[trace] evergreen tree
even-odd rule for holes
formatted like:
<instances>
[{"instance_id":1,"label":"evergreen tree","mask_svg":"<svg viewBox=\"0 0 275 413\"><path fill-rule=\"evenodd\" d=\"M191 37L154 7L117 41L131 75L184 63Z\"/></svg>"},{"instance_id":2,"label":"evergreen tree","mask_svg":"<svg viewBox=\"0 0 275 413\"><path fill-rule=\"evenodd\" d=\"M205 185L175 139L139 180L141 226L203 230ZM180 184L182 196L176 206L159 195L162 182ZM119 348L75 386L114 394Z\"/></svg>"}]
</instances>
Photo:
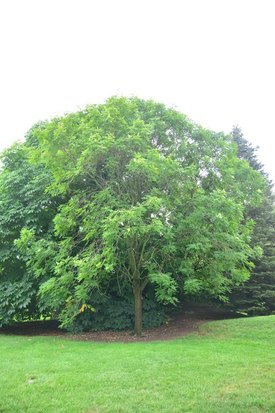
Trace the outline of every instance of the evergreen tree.
<instances>
[{"instance_id":1,"label":"evergreen tree","mask_svg":"<svg viewBox=\"0 0 275 413\"><path fill-rule=\"evenodd\" d=\"M241 129L236 125L232 131L232 135L233 141L238 145L238 157L248 162L250 166L262 174L266 181L266 187L262 204L256 207L247 207L247 219L253 219L255 223L252 239L252 246L258 245L261 246L263 252L261 257L254 261L255 266L249 280L233 292L231 299L231 303L237 311L253 315L260 314L268 314L275 311L275 216L274 195L272 192L273 184L264 170L262 164L258 161L256 152L258 148L254 148L243 136Z\"/></svg>"}]
</instances>

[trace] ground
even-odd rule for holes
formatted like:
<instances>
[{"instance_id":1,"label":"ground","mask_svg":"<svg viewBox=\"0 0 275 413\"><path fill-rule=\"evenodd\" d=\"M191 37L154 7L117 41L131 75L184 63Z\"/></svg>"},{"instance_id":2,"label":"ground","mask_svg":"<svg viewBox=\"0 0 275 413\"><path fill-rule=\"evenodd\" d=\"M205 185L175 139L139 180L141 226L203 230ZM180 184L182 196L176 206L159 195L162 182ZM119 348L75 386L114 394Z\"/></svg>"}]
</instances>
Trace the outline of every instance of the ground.
<instances>
[{"instance_id":1,"label":"ground","mask_svg":"<svg viewBox=\"0 0 275 413\"><path fill-rule=\"evenodd\" d=\"M39 330L38 325L35 331L25 331L25 335L6 333L0 334L0 413L203 413L274 413L275 365L274 349L275 335L275 316L233 319L207 322L200 319L192 320L193 315L188 315L191 324L187 329L176 320L158 330L159 337L165 338L164 332L170 329L171 334L181 334L177 338L143 342L120 342L110 343L87 340L87 336L72 340L70 336L55 330L56 335L50 336L50 330ZM22 333L18 329L12 332Z\"/></svg>"},{"instance_id":2,"label":"ground","mask_svg":"<svg viewBox=\"0 0 275 413\"><path fill-rule=\"evenodd\" d=\"M0 329L0 334L32 335L45 336L55 336L66 337L79 340L105 342L142 342L164 340L168 340L183 336L192 332L197 331L199 326L204 322L221 318L225 315L218 312L206 312L195 310L197 311L189 311L182 312L173 317L170 318L165 325L155 328L144 330L142 337L137 337L130 331L121 332L105 331L87 332L74 335L66 333L58 328L57 322L53 321L42 321L18 323L10 327L4 329Z\"/></svg>"}]
</instances>

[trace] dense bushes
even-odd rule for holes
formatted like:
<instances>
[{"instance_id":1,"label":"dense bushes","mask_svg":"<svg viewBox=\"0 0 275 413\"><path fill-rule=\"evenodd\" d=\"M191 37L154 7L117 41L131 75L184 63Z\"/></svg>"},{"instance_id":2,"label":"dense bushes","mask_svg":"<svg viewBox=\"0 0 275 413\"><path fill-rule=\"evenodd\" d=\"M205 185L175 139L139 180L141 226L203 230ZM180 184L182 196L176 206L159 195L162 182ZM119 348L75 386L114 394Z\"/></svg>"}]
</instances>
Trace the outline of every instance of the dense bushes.
<instances>
[{"instance_id":1,"label":"dense bushes","mask_svg":"<svg viewBox=\"0 0 275 413\"><path fill-rule=\"evenodd\" d=\"M125 291L124 295L118 295L114 292L106 297L99 294L93 294L93 306L91 305L92 310L88 307L74 319L72 324L67 328L71 331L76 332L94 330L92 331L109 330L117 331L122 330L132 330L134 325L134 303L132 293L131 295L129 290L127 294ZM143 324L144 328L148 328L160 326L167 320L166 307L159 304L156 301L152 293L144 296L143 301Z\"/></svg>"}]
</instances>

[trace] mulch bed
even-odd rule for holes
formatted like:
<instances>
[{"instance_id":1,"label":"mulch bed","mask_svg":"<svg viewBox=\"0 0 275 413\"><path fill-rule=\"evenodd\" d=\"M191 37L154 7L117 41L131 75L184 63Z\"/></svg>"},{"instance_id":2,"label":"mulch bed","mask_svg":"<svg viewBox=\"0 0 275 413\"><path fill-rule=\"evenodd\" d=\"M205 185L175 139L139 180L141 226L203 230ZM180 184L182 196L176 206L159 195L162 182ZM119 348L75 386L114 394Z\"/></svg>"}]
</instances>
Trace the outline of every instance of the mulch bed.
<instances>
[{"instance_id":1,"label":"mulch bed","mask_svg":"<svg viewBox=\"0 0 275 413\"><path fill-rule=\"evenodd\" d=\"M199 326L206 321L227 318L225 314L214 313L184 312L173 317L163 326L145 330L142 337L137 337L130 331L115 332L111 331L94 331L77 334L71 334L59 329L57 321L37 321L17 323L9 327L0 329L0 334L35 336L55 336L59 337L86 341L105 342L144 342L164 340L179 338L192 332L198 331Z\"/></svg>"}]
</instances>

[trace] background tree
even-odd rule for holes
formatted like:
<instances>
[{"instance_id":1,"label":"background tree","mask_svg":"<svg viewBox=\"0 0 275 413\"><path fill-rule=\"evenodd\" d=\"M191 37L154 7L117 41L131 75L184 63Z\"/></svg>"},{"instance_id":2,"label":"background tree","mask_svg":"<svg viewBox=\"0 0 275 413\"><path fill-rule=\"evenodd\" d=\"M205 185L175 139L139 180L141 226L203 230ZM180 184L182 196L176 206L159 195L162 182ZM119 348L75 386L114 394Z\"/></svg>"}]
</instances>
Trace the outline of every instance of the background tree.
<instances>
[{"instance_id":1,"label":"background tree","mask_svg":"<svg viewBox=\"0 0 275 413\"><path fill-rule=\"evenodd\" d=\"M237 289L235 289L231 299L234 308L238 311L253 315L258 314L267 314L275 311L275 211L273 189L273 185L268 176L264 171L263 166L258 160L256 150L243 136L241 129L236 125L232 131L232 136L234 141L238 147L238 157L248 162L250 166L261 174L265 180L265 188L263 201L261 205L246 207L246 217L254 220L255 224L252 239L252 245L257 245L261 246L263 252L261 258L253 260L255 266L248 281Z\"/></svg>"},{"instance_id":2,"label":"background tree","mask_svg":"<svg viewBox=\"0 0 275 413\"><path fill-rule=\"evenodd\" d=\"M116 280L118 286L127 286L132 289L135 303L135 332L140 336L142 328L142 298L146 289L153 285L157 301L175 304L179 291L195 295L206 294L224 300L234 284L239 284L248 278L251 265L248 258L255 254L250 247L251 222L244 219L244 205L252 205L259 201L262 184L261 175L244 162L237 158L235 148L225 136L208 131L192 123L183 115L156 103L137 99L111 98L104 105L92 106L83 111L54 120L34 130L33 134L39 145L32 150L33 160L44 165L55 178L48 191L66 196L67 201L63 203L54 219L54 238L44 241L42 250L40 237L31 229L23 229L17 245L27 258L29 270L42 271L43 262L40 255L48 254L47 266L53 269L53 276L40 286L40 300L53 311L57 312L64 327L70 327L82 313L95 311L93 299L97 291L103 291Z\"/></svg>"},{"instance_id":3,"label":"background tree","mask_svg":"<svg viewBox=\"0 0 275 413\"><path fill-rule=\"evenodd\" d=\"M24 144L15 144L3 153L1 157L0 190L0 311L0 325L11 323L15 318L20 319L31 317L39 313L37 302L38 280L34 274L27 274L25 258L21 256L14 242L20 235L20 231L24 227L29 228L40 237L45 237L52 223L52 219L56 212L56 204L54 200L45 190L52 180L50 172L45 170L43 164L31 165L28 160L28 151L32 141L31 133Z\"/></svg>"}]
</instances>

